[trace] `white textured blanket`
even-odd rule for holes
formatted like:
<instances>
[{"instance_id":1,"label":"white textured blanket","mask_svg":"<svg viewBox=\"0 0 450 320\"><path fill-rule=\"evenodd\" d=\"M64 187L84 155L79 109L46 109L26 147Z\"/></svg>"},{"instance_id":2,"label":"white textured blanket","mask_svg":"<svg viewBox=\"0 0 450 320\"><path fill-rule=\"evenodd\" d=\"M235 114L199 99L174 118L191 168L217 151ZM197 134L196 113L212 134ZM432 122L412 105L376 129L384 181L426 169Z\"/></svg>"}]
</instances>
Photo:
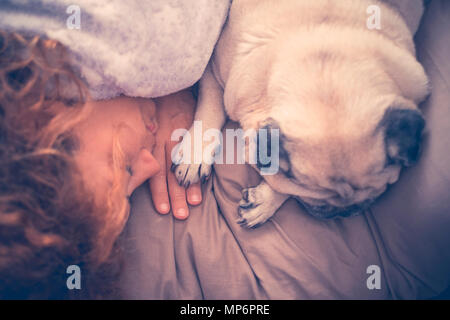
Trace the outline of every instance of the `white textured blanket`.
<instances>
[{"instance_id":1,"label":"white textured blanket","mask_svg":"<svg viewBox=\"0 0 450 320\"><path fill-rule=\"evenodd\" d=\"M0 28L10 30L33 31L59 41L69 48L72 54L74 67L88 84L94 99L107 99L122 94L130 96L151 97L163 96L193 85L201 76L212 53L228 11L230 0L47 0L0 0Z\"/></svg>"}]
</instances>

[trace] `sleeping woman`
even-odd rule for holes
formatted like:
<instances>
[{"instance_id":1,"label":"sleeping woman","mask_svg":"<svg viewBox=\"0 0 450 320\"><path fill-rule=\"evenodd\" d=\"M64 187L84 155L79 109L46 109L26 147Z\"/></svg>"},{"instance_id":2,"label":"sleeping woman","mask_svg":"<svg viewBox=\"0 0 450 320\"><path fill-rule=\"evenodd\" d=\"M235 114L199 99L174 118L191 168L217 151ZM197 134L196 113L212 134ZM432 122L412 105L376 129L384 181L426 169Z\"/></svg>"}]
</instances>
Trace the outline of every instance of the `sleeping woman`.
<instances>
[{"instance_id":1,"label":"sleeping woman","mask_svg":"<svg viewBox=\"0 0 450 320\"><path fill-rule=\"evenodd\" d=\"M110 296L114 294L110 279L118 269L118 254L114 245L128 218L130 196L136 188L150 178L150 187L156 209L161 213L168 213L171 205L175 218L186 219L188 215L188 203L194 205L201 203L201 191L197 184L185 190L176 183L166 156L175 142L170 142L170 133L177 128L187 128L192 123L195 101L189 89L158 99L131 98L123 96L108 100L92 101L85 85L71 69L66 49L59 42L38 36L27 36L17 33L0 32L0 298L61 298L70 293L66 286L66 270L69 265L80 265L88 288L81 291L92 296Z\"/></svg>"},{"instance_id":2,"label":"sleeping woman","mask_svg":"<svg viewBox=\"0 0 450 320\"><path fill-rule=\"evenodd\" d=\"M170 170L170 152L177 141L170 141L170 135L174 129L191 126L195 104L192 86L202 75L226 17L229 0L181 0L125 1L117 0L99 1L79 0L75 6L68 0L33 1L3 0L0 5L0 298L58 298L117 297L114 282L120 269L120 251L116 242L128 218L130 208L129 197L137 187L148 180L154 207L161 214L172 212L175 219L184 220L189 216L189 205L197 205L203 200L199 184L185 188L179 186ZM77 265L81 268L83 290L67 290L68 265Z\"/></svg>"}]
</instances>

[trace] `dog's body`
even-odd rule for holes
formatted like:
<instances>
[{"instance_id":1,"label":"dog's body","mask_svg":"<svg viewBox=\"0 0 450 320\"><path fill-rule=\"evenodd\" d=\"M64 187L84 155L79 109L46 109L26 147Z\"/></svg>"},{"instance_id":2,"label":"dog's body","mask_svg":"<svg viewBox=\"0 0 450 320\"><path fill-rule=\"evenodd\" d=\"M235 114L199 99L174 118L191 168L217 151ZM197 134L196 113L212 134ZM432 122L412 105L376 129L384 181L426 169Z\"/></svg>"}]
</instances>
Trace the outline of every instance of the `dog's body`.
<instances>
[{"instance_id":1,"label":"dog's body","mask_svg":"<svg viewBox=\"0 0 450 320\"><path fill-rule=\"evenodd\" d=\"M416 160L424 121L416 105L428 95L427 78L421 65L417 62L412 37L418 26L423 9L421 0L397 0L394 7L384 1L354 0L234 0L226 26L200 84L200 94L195 120L202 120L203 130L222 127L227 114L233 121L238 121L243 129L276 128L280 130L281 144L280 172L275 175L266 175L261 185L244 190L239 211L242 223L249 227L264 223L290 195L296 197L312 215L322 217L347 216L358 212L384 191L388 185L397 181L402 164L408 165ZM181 183L188 184L208 175L212 167L204 163L200 165L179 164L174 172ZM379 8L380 29L368 28L368 20ZM406 22L399 11L405 9L410 13Z\"/></svg>"}]
</instances>

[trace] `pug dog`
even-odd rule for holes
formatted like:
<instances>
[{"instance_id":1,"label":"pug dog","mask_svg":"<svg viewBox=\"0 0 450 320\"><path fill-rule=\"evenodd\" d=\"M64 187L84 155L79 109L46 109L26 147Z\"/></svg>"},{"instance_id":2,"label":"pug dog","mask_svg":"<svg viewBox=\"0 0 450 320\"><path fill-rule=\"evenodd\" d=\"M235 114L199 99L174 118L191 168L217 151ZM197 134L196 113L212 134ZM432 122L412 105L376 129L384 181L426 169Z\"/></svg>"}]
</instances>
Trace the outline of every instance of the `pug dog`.
<instances>
[{"instance_id":1,"label":"pug dog","mask_svg":"<svg viewBox=\"0 0 450 320\"><path fill-rule=\"evenodd\" d=\"M390 1L364 0L233 0L228 20L209 64L200 82L199 97L195 120L201 120L203 133L210 128L221 129L227 116L240 124L243 129L277 129L279 133L279 171L272 175L264 175L260 185L243 190L239 208L239 223L247 227L255 227L267 221L290 195L296 198L311 215L320 218L347 217L363 211L391 184L397 181L402 167L411 165L418 160L420 141L425 122L417 106L429 93L428 80L423 68L416 59L413 37L423 12L423 3L419 0L394 0ZM186 185L204 179L211 173L211 162L205 161L198 164L180 164L172 166L179 183ZM261 170L263 165L255 164L254 168ZM378 19L378 26L369 19Z\"/></svg>"}]
</instances>

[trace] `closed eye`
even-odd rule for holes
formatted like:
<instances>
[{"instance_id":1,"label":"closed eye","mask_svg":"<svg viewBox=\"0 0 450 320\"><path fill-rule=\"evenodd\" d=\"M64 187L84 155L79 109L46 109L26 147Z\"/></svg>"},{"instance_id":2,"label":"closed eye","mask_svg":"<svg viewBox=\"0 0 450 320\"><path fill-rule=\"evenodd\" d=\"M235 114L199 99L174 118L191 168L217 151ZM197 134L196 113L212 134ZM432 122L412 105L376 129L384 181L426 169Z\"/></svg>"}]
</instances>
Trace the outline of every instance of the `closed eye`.
<instances>
[{"instance_id":1,"label":"closed eye","mask_svg":"<svg viewBox=\"0 0 450 320\"><path fill-rule=\"evenodd\" d=\"M127 165L126 168L126 170L130 176L133 176L133 171L131 167L132 166Z\"/></svg>"}]
</instances>

